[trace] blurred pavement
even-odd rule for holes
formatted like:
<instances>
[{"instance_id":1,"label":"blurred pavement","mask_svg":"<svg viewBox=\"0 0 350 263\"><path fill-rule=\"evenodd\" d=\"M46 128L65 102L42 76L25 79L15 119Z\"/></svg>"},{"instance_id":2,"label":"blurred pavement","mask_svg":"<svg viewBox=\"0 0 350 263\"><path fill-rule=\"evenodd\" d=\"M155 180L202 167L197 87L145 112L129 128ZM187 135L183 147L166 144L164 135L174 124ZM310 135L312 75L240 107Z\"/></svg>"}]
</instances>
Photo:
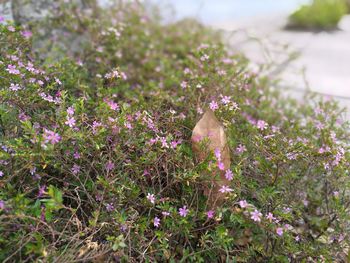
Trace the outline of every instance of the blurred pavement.
<instances>
[{"instance_id":1,"label":"blurred pavement","mask_svg":"<svg viewBox=\"0 0 350 263\"><path fill-rule=\"evenodd\" d=\"M282 63L281 72L275 72L281 79L281 86L300 92L308 88L312 91L328 96L332 96L339 100L342 106L347 106L350 110L350 16L344 17L339 26L339 30L328 32L320 32L288 31L283 29L287 20L285 15L276 15L278 16L256 18L252 19L243 19L230 23L220 23L212 24L214 28L224 29L228 37L229 44L236 49L242 51L256 65L273 62L277 62ZM299 56L293 61L288 60L290 52L296 52Z\"/></svg>"}]
</instances>

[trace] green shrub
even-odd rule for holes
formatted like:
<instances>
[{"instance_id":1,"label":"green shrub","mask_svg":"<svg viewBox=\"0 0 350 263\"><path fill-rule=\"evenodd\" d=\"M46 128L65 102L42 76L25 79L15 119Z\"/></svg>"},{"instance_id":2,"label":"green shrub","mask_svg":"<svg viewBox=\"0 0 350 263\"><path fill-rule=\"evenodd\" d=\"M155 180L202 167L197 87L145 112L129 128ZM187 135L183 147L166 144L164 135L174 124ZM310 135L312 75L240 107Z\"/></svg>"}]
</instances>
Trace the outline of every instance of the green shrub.
<instances>
[{"instance_id":1,"label":"green shrub","mask_svg":"<svg viewBox=\"0 0 350 263\"><path fill-rule=\"evenodd\" d=\"M333 101L308 98L305 104L283 97L274 87L276 80L248 70L246 59L238 54L230 55L217 34L193 21L184 21L170 25L163 25L134 3L94 13L72 12L69 6L63 6L57 19L34 25L32 39L23 37L23 29L9 25L1 25L0 40L0 133L1 148L0 155L0 261L89 262L166 262L269 262L346 261L349 245L349 137L348 124L342 120L342 112ZM211 212L202 190L217 165L217 154L200 163L195 162L191 147L191 131L206 108L211 108L225 127L231 154L231 170L226 172L231 181L224 192L225 202ZM42 51L32 50L31 43L38 37L44 26L50 28L58 25L74 33L84 31L90 38L80 53L54 61L49 57L42 59Z\"/></svg>"},{"instance_id":2,"label":"green shrub","mask_svg":"<svg viewBox=\"0 0 350 263\"><path fill-rule=\"evenodd\" d=\"M336 28L339 22L343 16L347 13L347 8L345 0L313 0L312 4L308 5L304 5L298 10L291 14L289 18L289 27L311 29L316 29L327 30Z\"/></svg>"}]
</instances>

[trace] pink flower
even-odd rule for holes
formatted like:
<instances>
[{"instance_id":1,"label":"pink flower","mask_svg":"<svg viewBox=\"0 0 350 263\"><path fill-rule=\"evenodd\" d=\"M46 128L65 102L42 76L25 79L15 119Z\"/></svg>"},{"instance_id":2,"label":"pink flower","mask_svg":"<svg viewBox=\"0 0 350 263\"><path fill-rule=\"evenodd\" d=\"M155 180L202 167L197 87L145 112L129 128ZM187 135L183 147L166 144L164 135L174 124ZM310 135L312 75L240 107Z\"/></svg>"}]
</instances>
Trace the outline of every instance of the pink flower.
<instances>
[{"instance_id":1,"label":"pink flower","mask_svg":"<svg viewBox=\"0 0 350 263\"><path fill-rule=\"evenodd\" d=\"M267 219L271 222L276 219L270 211L266 216Z\"/></svg>"},{"instance_id":2,"label":"pink flower","mask_svg":"<svg viewBox=\"0 0 350 263\"><path fill-rule=\"evenodd\" d=\"M72 107L68 107L67 112L68 115L74 115L75 111L75 109L71 106Z\"/></svg>"},{"instance_id":3,"label":"pink flower","mask_svg":"<svg viewBox=\"0 0 350 263\"><path fill-rule=\"evenodd\" d=\"M177 146L177 145L181 144L181 140L177 141L172 141L171 144L171 148L175 149Z\"/></svg>"},{"instance_id":4,"label":"pink flower","mask_svg":"<svg viewBox=\"0 0 350 263\"><path fill-rule=\"evenodd\" d=\"M183 206L183 207L179 209L179 212L180 216L185 217L186 217L189 211L187 208L187 206Z\"/></svg>"},{"instance_id":5,"label":"pink flower","mask_svg":"<svg viewBox=\"0 0 350 263\"><path fill-rule=\"evenodd\" d=\"M118 110L119 109L119 105L113 101L108 101L107 103L109 107L113 110Z\"/></svg>"},{"instance_id":6,"label":"pink flower","mask_svg":"<svg viewBox=\"0 0 350 263\"><path fill-rule=\"evenodd\" d=\"M217 110L219 107L217 102L215 101L211 101L209 105L210 109L213 111Z\"/></svg>"},{"instance_id":7,"label":"pink flower","mask_svg":"<svg viewBox=\"0 0 350 263\"><path fill-rule=\"evenodd\" d=\"M241 208L245 208L249 205L248 204L246 200L243 200L239 201L239 204Z\"/></svg>"},{"instance_id":8,"label":"pink flower","mask_svg":"<svg viewBox=\"0 0 350 263\"><path fill-rule=\"evenodd\" d=\"M168 145L165 137L160 137L159 139L161 143L161 147L164 148L169 148L169 145Z\"/></svg>"},{"instance_id":9,"label":"pink flower","mask_svg":"<svg viewBox=\"0 0 350 263\"><path fill-rule=\"evenodd\" d=\"M289 224L285 224L284 227L286 230L292 230L293 228L294 227Z\"/></svg>"},{"instance_id":10,"label":"pink flower","mask_svg":"<svg viewBox=\"0 0 350 263\"><path fill-rule=\"evenodd\" d=\"M124 124L127 129L131 130L132 128L132 126L130 122L125 122L125 124Z\"/></svg>"},{"instance_id":11,"label":"pink flower","mask_svg":"<svg viewBox=\"0 0 350 263\"><path fill-rule=\"evenodd\" d=\"M212 210L211 210L207 211L206 215L207 213L207 218L210 219L214 217L215 212Z\"/></svg>"},{"instance_id":12,"label":"pink flower","mask_svg":"<svg viewBox=\"0 0 350 263\"><path fill-rule=\"evenodd\" d=\"M319 121L315 121L315 126L317 130L321 130L326 126L324 124Z\"/></svg>"},{"instance_id":13,"label":"pink flower","mask_svg":"<svg viewBox=\"0 0 350 263\"><path fill-rule=\"evenodd\" d=\"M37 197L39 198L43 196L44 195L46 190L46 186L44 184L43 186L39 186L39 189Z\"/></svg>"},{"instance_id":14,"label":"pink flower","mask_svg":"<svg viewBox=\"0 0 350 263\"><path fill-rule=\"evenodd\" d=\"M0 200L0 210L4 210L5 208L5 202L2 200Z\"/></svg>"},{"instance_id":15,"label":"pink flower","mask_svg":"<svg viewBox=\"0 0 350 263\"><path fill-rule=\"evenodd\" d=\"M112 161L108 161L105 167L108 172L114 169L115 166L113 162Z\"/></svg>"},{"instance_id":16,"label":"pink flower","mask_svg":"<svg viewBox=\"0 0 350 263\"><path fill-rule=\"evenodd\" d=\"M21 89L21 87L17 84L15 84L11 83L9 89L12 91L17 91Z\"/></svg>"},{"instance_id":17,"label":"pink flower","mask_svg":"<svg viewBox=\"0 0 350 263\"><path fill-rule=\"evenodd\" d=\"M246 151L246 147L244 145L241 144L236 148L236 152L240 154L241 153L245 152Z\"/></svg>"},{"instance_id":18,"label":"pink flower","mask_svg":"<svg viewBox=\"0 0 350 263\"><path fill-rule=\"evenodd\" d=\"M67 116L67 122L66 120L65 124L72 128L75 126L76 122L74 118L75 117L71 117Z\"/></svg>"},{"instance_id":19,"label":"pink flower","mask_svg":"<svg viewBox=\"0 0 350 263\"><path fill-rule=\"evenodd\" d=\"M214 151L215 156L218 161L222 160L221 159L221 152L219 148L216 148Z\"/></svg>"},{"instance_id":20,"label":"pink flower","mask_svg":"<svg viewBox=\"0 0 350 263\"><path fill-rule=\"evenodd\" d=\"M260 222L261 220L261 218L262 214L257 210L252 211L254 212L250 212L251 218L252 220L256 222Z\"/></svg>"},{"instance_id":21,"label":"pink flower","mask_svg":"<svg viewBox=\"0 0 350 263\"><path fill-rule=\"evenodd\" d=\"M256 125L258 129L263 130L267 129L268 125L265 121L261 120L258 120Z\"/></svg>"},{"instance_id":22,"label":"pink flower","mask_svg":"<svg viewBox=\"0 0 350 263\"><path fill-rule=\"evenodd\" d=\"M153 204L155 204L155 198L154 194L152 194L148 193L147 195L147 199Z\"/></svg>"},{"instance_id":23,"label":"pink flower","mask_svg":"<svg viewBox=\"0 0 350 263\"><path fill-rule=\"evenodd\" d=\"M229 169L227 170L226 170L225 174L225 178L230 181L233 179L233 174L231 170Z\"/></svg>"},{"instance_id":24,"label":"pink flower","mask_svg":"<svg viewBox=\"0 0 350 263\"><path fill-rule=\"evenodd\" d=\"M228 96L224 96L223 98L222 96L221 102L225 105L227 105L230 101L230 97Z\"/></svg>"},{"instance_id":25,"label":"pink flower","mask_svg":"<svg viewBox=\"0 0 350 263\"><path fill-rule=\"evenodd\" d=\"M80 166L76 164L74 164L72 169L72 173L75 175L79 173L80 171Z\"/></svg>"},{"instance_id":26,"label":"pink flower","mask_svg":"<svg viewBox=\"0 0 350 263\"><path fill-rule=\"evenodd\" d=\"M107 204L106 205L106 210L109 212L111 212L115 209L113 204L111 203Z\"/></svg>"},{"instance_id":27,"label":"pink flower","mask_svg":"<svg viewBox=\"0 0 350 263\"><path fill-rule=\"evenodd\" d=\"M14 27L10 25L10 26L7 27L7 29L11 32L15 32L15 27Z\"/></svg>"},{"instance_id":28,"label":"pink flower","mask_svg":"<svg viewBox=\"0 0 350 263\"><path fill-rule=\"evenodd\" d=\"M155 217L153 221L154 221L154 226L158 228L160 225L160 219L157 217Z\"/></svg>"},{"instance_id":29,"label":"pink flower","mask_svg":"<svg viewBox=\"0 0 350 263\"><path fill-rule=\"evenodd\" d=\"M20 73L20 71L15 67L17 66L13 65L9 64L7 67L6 72L7 70L10 74L19 75Z\"/></svg>"},{"instance_id":30,"label":"pink flower","mask_svg":"<svg viewBox=\"0 0 350 263\"><path fill-rule=\"evenodd\" d=\"M222 193L227 193L233 191L233 189L232 189L227 186L224 185L218 190Z\"/></svg>"},{"instance_id":31,"label":"pink flower","mask_svg":"<svg viewBox=\"0 0 350 263\"><path fill-rule=\"evenodd\" d=\"M27 30L26 31L22 31L21 33L24 38L29 39L31 36L32 38L32 34L33 35L31 31Z\"/></svg>"},{"instance_id":32,"label":"pink flower","mask_svg":"<svg viewBox=\"0 0 350 263\"><path fill-rule=\"evenodd\" d=\"M162 214L165 218L166 217L170 215L170 213L166 211L163 211Z\"/></svg>"},{"instance_id":33,"label":"pink flower","mask_svg":"<svg viewBox=\"0 0 350 263\"><path fill-rule=\"evenodd\" d=\"M205 54L204 55L200 57L200 60L204 62L205 61L209 60L209 55Z\"/></svg>"},{"instance_id":34,"label":"pink flower","mask_svg":"<svg viewBox=\"0 0 350 263\"><path fill-rule=\"evenodd\" d=\"M79 152L75 152L73 155L74 159L79 159L80 157L80 153Z\"/></svg>"},{"instance_id":35,"label":"pink flower","mask_svg":"<svg viewBox=\"0 0 350 263\"><path fill-rule=\"evenodd\" d=\"M279 227L276 229L276 231L277 235L282 236L283 234L283 228Z\"/></svg>"},{"instance_id":36,"label":"pink flower","mask_svg":"<svg viewBox=\"0 0 350 263\"><path fill-rule=\"evenodd\" d=\"M45 143L48 143L49 142L54 145L54 144L58 143L61 139L61 138L58 133L56 133L52 131L45 129L44 128L44 133L43 137L45 141Z\"/></svg>"},{"instance_id":37,"label":"pink flower","mask_svg":"<svg viewBox=\"0 0 350 263\"><path fill-rule=\"evenodd\" d=\"M217 163L219 170L223 171L224 169L225 171L225 167L223 162L219 162Z\"/></svg>"}]
</instances>

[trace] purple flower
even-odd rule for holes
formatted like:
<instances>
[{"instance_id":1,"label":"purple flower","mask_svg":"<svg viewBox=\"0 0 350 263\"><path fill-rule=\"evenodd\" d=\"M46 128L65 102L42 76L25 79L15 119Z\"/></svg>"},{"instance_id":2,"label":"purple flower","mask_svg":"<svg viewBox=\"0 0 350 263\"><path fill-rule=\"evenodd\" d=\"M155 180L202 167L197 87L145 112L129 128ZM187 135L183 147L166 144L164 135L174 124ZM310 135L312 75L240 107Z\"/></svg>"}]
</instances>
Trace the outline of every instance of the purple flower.
<instances>
[{"instance_id":1,"label":"purple flower","mask_svg":"<svg viewBox=\"0 0 350 263\"><path fill-rule=\"evenodd\" d=\"M7 29L11 32L15 32L15 27L14 27L10 25L10 26L7 27Z\"/></svg>"},{"instance_id":2,"label":"purple flower","mask_svg":"<svg viewBox=\"0 0 350 263\"><path fill-rule=\"evenodd\" d=\"M154 221L154 226L158 228L160 224L160 219L157 217L155 217L153 221Z\"/></svg>"},{"instance_id":3,"label":"purple flower","mask_svg":"<svg viewBox=\"0 0 350 263\"><path fill-rule=\"evenodd\" d=\"M212 210L211 210L207 211L206 215L207 213L207 218L210 219L214 217L215 212Z\"/></svg>"},{"instance_id":4,"label":"purple flower","mask_svg":"<svg viewBox=\"0 0 350 263\"><path fill-rule=\"evenodd\" d=\"M217 164L219 169L219 170L224 171L225 170L225 166L224 163L219 161Z\"/></svg>"},{"instance_id":5,"label":"purple flower","mask_svg":"<svg viewBox=\"0 0 350 263\"><path fill-rule=\"evenodd\" d=\"M283 234L283 228L279 227L276 229L276 231L277 235L282 236Z\"/></svg>"},{"instance_id":6,"label":"purple flower","mask_svg":"<svg viewBox=\"0 0 350 263\"><path fill-rule=\"evenodd\" d=\"M5 202L2 200L0 200L0 210L3 210L5 207Z\"/></svg>"},{"instance_id":7,"label":"purple flower","mask_svg":"<svg viewBox=\"0 0 350 263\"><path fill-rule=\"evenodd\" d=\"M166 211L163 211L162 214L165 218L166 217L170 215L170 213Z\"/></svg>"},{"instance_id":8,"label":"purple flower","mask_svg":"<svg viewBox=\"0 0 350 263\"><path fill-rule=\"evenodd\" d=\"M75 111L74 108L72 106L67 109L67 114L71 116L72 114L73 116Z\"/></svg>"},{"instance_id":9,"label":"purple flower","mask_svg":"<svg viewBox=\"0 0 350 263\"><path fill-rule=\"evenodd\" d=\"M258 120L256 125L258 129L263 130L267 129L268 125L265 121L261 120Z\"/></svg>"},{"instance_id":10,"label":"purple flower","mask_svg":"<svg viewBox=\"0 0 350 263\"><path fill-rule=\"evenodd\" d=\"M241 144L236 148L236 152L240 154L241 153L245 152L246 151L246 147L244 145Z\"/></svg>"},{"instance_id":11,"label":"purple flower","mask_svg":"<svg viewBox=\"0 0 350 263\"><path fill-rule=\"evenodd\" d=\"M225 105L227 105L230 101L230 97L228 96L224 96L223 98L222 96L221 102Z\"/></svg>"},{"instance_id":12,"label":"purple flower","mask_svg":"<svg viewBox=\"0 0 350 263\"><path fill-rule=\"evenodd\" d=\"M105 99L105 101L109 107L113 110L119 110L119 105L113 101L111 100Z\"/></svg>"},{"instance_id":13,"label":"purple flower","mask_svg":"<svg viewBox=\"0 0 350 263\"><path fill-rule=\"evenodd\" d=\"M154 194L152 194L148 193L147 195L147 199L153 204L155 204L155 198Z\"/></svg>"},{"instance_id":14,"label":"purple flower","mask_svg":"<svg viewBox=\"0 0 350 263\"><path fill-rule=\"evenodd\" d=\"M230 181L233 179L233 174L231 170L229 169L227 170L226 170L225 174L225 178Z\"/></svg>"},{"instance_id":15,"label":"purple flower","mask_svg":"<svg viewBox=\"0 0 350 263\"><path fill-rule=\"evenodd\" d=\"M243 200L239 201L239 204L241 208L245 208L249 205L248 204L246 200Z\"/></svg>"},{"instance_id":16,"label":"purple flower","mask_svg":"<svg viewBox=\"0 0 350 263\"><path fill-rule=\"evenodd\" d=\"M79 152L75 152L73 155L74 159L79 159L80 157L80 153Z\"/></svg>"},{"instance_id":17,"label":"purple flower","mask_svg":"<svg viewBox=\"0 0 350 263\"><path fill-rule=\"evenodd\" d=\"M284 227L286 230L292 230L293 228L294 227L289 224L285 224Z\"/></svg>"},{"instance_id":18,"label":"purple flower","mask_svg":"<svg viewBox=\"0 0 350 263\"><path fill-rule=\"evenodd\" d=\"M50 143L54 145L54 144L58 143L61 139L60 135L59 134L49 130L45 129L44 130L44 135L43 135L45 142L46 143L50 142Z\"/></svg>"},{"instance_id":19,"label":"purple flower","mask_svg":"<svg viewBox=\"0 0 350 263\"><path fill-rule=\"evenodd\" d=\"M222 160L221 159L221 152L219 148L216 148L214 151L215 156L218 161Z\"/></svg>"},{"instance_id":20,"label":"purple flower","mask_svg":"<svg viewBox=\"0 0 350 263\"><path fill-rule=\"evenodd\" d=\"M108 161L105 167L108 172L114 169L115 166L113 162L112 161Z\"/></svg>"},{"instance_id":21,"label":"purple flower","mask_svg":"<svg viewBox=\"0 0 350 263\"><path fill-rule=\"evenodd\" d=\"M71 117L67 116L67 122L66 120L65 124L72 128L75 126L76 122L77 121L73 118L75 117Z\"/></svg>"},{"instance_id":22,"label":"purple flower","mask_svg":"<svg viewBox=\"0 0 350 263\"><path fill-rule=\"evenodd\" d=\"M209 105L209 108L213 111L217 110L219 107L217 102L215 101L211 101Z\"/></svg>"},{"instance_id":23,"label":"purple flower","mask_svg":"<svg viewBox=\"0 0 350 263\"><path fill-rule=\"evenodd\" d=\"M184 90L187 86L187 82L186 81L182 81L180 85Z\"/></svg>"},{"instance_id":24,"label":"purple flower","mask_svg":"<svg viewBox=\"0 0 350 263\"><path fill-rule=\"evenodd\" d=\"M227 193L233 191L233 189L232 189L227 186L224 185L218 190L222 193Z\"/></svg>"},{"instance_id":25,"label":"purple flower","mask_svg":"<svg viewBox=\"0 0 350 263\"><path fill-rule=\"evenodd\" d=\"M7 67L6 72L7 70L10 74L19 75L20 73L20 71L15 67L17 66L13 65L9 64Z\"/></svg>"},{"instance_id":26,"label":"purple flower","mask_svg":"<svg viewBox=\"0 0 350 263\"><path fill-rule=\"evenodd\" d=\"M6 19L2 16L0 16L0 23L4 22L5 20Z\"/></svg>"},{"instance_id":27,"label":"purple flower","mask_svg":"<svg viewBox=\"0 0 350 263\"><path fill-rule=\"evenodd\" d=\"M21 89L21 87L17 84L15 84L11 83L9 89L12 91L17 91Z\"/></svg>"},{"instance_id":28,"label":"purple flower","mask_svg":"<svg viewBox=\"0 0 350 263\"><path fill-rule=\"evenodd\" d=\"M254 212L250 212L251 218L252 220L256 222L260 222L261 220L261 218L262 214L257 210L252 211Z\"/></svg>"},{"instance_id":29,"label":"purple flower","mask_svg":"<svg viewBox=\"0 0 350 263\"><path fill-rule=\"evenodd\" d=\"M29 39L31 36L32 38L32 34L33 35L31 31L27 30L26 31L22 31L21 33L24 38Z\"/></svg>"},{"instance_id":30,"label":"purple flower","mask_svg":"<svg viewBox=\"0 0 350 263\"><path fill-rule=\"evenodd\" d=\"M266 216L267 219L271 222L276 219L270 211Z\"/></svg>"},{"instance_id":31,"label":"purple flower","mask_svg":"<svg viewBox=\"0 0 350 263\"><path fill-rule=\"evenodd\" d=\"M0 177L3 177L4 174L3 171L0 171Z\"/></svg>"},{"instance_id":32,"label":"purple flower","mask_svg":"<svg viewBox=\"0 0 350 263\"><path fill-rule=\"evenodd\" d=\"M187 206L183 206L183 207L179 209L179 212L180 216L185 217L186 217L189 211L187 208Z\"/></svg>"},{"instance_id":33,"label":"purple flower","mask_svg":"<svg viewBox=\"0 0 350 263\"><path fill-rule=\"evenodd\" d=\"M166 138L164 137L160 137L159 139L162 145L160 146L163 148L169 148L169 146L166 141Z\"/></svg>"},{"instance_id":34,"label":"purple flower","mask_svg":"<svg viewBox=\"0 0 350 263\"><path fill-rule=\"evenodd\" d=\"M46 190L46 186L44 185L42 186L40 186L39 189L37 197L39 198L43 196Z\"/></svg>"},{"instance_id":35,"label":"purple flower","mask_svg":"<svg viewBox=\"0 0 350 263\"><path fill-rule=\"evenodd\" d=\"M111 212L115 209L113 204L111 203L107 204L106 205L106 210L109 212Z\"/></svg>"},{"instance_id":36,"label":"purple flower","mask_svg":"<svg viewBox=\"0 0 350 263\"><path fill-rule=\"evenodd\" d=\"M171 144L171 148L175 149L179 143L180 145L181 143L181 141L172 141Z\"/></svg>"},{"instance_id":37,"label":"purple flower","mask_svg":"<svg viewBox=\"0 0 350 263\"><path fill-rule=\"evenodd\" d=\"M315 126L317 130L321 130L326 126L324 124L319 121L315 121Z\"/></svg>"},{"instance_id":38,"label":"purple flower","mask_svg":"<svg viewBox=\"0 0 350 263\"><path fill-rule=\"evenodd\" d=\"M80 171L80 166L76 164L74 164L72 168L72 173L75 175L79 173Z\"/></svg>"}]
</instances>

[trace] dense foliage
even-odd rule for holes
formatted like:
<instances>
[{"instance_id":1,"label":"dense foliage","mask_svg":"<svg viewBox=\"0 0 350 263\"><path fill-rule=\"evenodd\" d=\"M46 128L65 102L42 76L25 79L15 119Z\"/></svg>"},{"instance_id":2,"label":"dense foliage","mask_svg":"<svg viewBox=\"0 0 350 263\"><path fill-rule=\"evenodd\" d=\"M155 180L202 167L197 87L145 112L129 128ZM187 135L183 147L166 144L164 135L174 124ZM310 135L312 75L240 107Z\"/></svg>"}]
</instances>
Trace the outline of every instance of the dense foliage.
<instances>
[{"instance_id":1,"label":"dense foliage","mask_svg":"<svg viewBox=\"0 0 350 263\"><path fill-rule=\"evenodd\" d=\"M307 5L304 5L292 14L290 15L288 27L311 29L315 29L326 30L335 29L343 16L347 14L348 10L347 4L345 0L313 0L311 4Z\"/></svg>"},{"instance_id":2,"label":"dense foliage","mask_svg":"<svg viewBox=\"0 0 350 263\"><path fill-rule=\"evenodd\" d=\"M58 262L91 261L158 262L332 262L346 260L349 249L349 180L348 125L342 118L342 112L334 102L309 98L305 104L283 98L275 88L275 81L264 76L262 72L251 73L243 56L227 51L218 34L190 20L164 26L137 4L124 4L108 11L90 10L78 11L69 5L62 6L56 18L33 25L32 32L11 24L2 24L0 28L0 145L0 261L5 262L33 261ZM221 188L226 202L215 208L209 208L201 187L208 182L220 158L217 152L200 164L195 160L191 147L191 131L206 108L212 109L225 128L228 137L232 164L226 175L231 184ZM59 44L55 49L55 59L45 51L31 48L46 28L59 27L67 30L63 35L51 30L57 43L62 43L67 35L84 32L86 39L78 52L66 52Z\"/></svg>"}]
</instances>

